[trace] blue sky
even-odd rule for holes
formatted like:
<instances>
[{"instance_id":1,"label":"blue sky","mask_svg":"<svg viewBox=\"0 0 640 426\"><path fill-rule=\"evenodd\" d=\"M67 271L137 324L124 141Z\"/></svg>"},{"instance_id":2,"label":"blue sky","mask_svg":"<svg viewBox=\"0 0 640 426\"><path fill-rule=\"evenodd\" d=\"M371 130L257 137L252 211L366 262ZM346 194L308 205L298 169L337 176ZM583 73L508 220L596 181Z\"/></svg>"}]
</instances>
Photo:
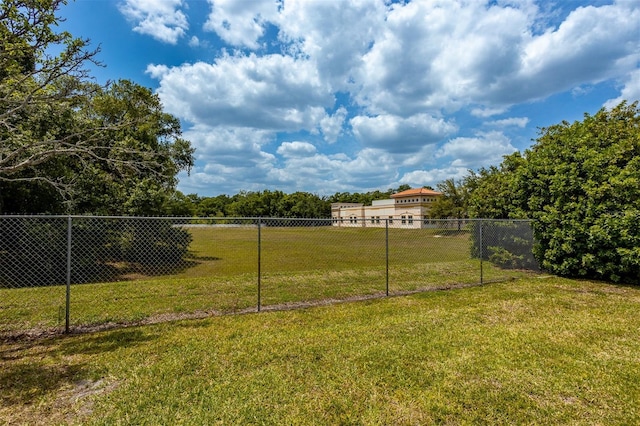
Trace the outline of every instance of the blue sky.
<instances>
[{"instance_id":1,"label":"blue sky","mask_svg":"<svg viewBox=\"0 0 640 426\"><path fill-rule=\"evenodd\" d=\"M61 8L62 28L76 36L91 39L91 46L101 48L98 58L106 66L92 71L99 83L126 78L150 88L161 97L165 110L181 119L185 138L196 148L196 165L189 176L181 173L178 190L203 196L265 190L305 191L322 195L393 188L405 183L417 187L463 177L468 170L500 164L503 155L530 147L540 128L565 120L574 121L622 101L640 100L640 1L430 0L409 1L343 0L76 0Z\"/></svg>"}]
</instances>

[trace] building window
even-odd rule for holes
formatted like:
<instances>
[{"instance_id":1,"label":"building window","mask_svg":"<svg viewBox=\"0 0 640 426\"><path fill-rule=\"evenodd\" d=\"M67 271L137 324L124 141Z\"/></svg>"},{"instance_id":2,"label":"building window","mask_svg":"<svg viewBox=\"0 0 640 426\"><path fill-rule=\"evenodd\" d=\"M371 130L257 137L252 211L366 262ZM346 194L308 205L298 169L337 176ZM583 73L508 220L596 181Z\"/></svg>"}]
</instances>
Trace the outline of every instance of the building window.
<instances>
[{"instance_id":1,"label":"building window","mask_svg":"<svg viewBox=\"0 0 640 426\"><path fill-rule=\"evenodd\" d=\"M401 217L401 222L402 224L406 224L406 217L407 216L403 215Z\"/></svg>"},{"instance_id":2,"label":"building window","mask_svg":"<svg viewBox=\"0 0 640 426\"><path fill-rule=\"evenodd\" d=\"M375 222L375 217L373 216L371 216L371 224L374 224Z\"/></svg>"},{"instance_id":3,"label":"building window","mask_svg":"<svg viewBox=\"0 0 640 426\"><path fill-rule=\"evenodd\" d=\"M389 224L393 224L393 216L389 216L388 221Z\"/></svg>"},{"instance_id":4,"label":"building window","mask_svg":"<svg viewBox=\"0 0 640 426\"><path fill-rule=\"evenodd\" d=\"M379 224L380 224L380 216L376 216L376 223Z\"/></svg>"},{"instance_id":5,"label":"building window","mask_svg":"<svg viewBox=\"0 0 640 426\"><path fill-rule=\"evenodd\" d=\"M410 215L408 217L408 224L411 224L409 225L413 224L413 217L414 216Z\"/></svg>"}]
</instances>

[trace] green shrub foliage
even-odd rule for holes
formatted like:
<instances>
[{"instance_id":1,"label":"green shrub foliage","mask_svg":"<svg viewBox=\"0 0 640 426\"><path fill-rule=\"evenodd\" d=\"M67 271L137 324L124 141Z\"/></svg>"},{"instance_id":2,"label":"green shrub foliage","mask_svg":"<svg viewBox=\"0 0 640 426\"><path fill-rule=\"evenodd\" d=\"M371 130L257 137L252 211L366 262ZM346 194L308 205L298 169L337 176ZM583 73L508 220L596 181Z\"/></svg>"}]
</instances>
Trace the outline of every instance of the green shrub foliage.
<instances>
[{"instance_id":1,"label":"green shrub foliage","mask_svg":"<svg viewBox=\"0 0 640 426\"><path fill-rule=\"evenodd\" d=\"M472 239L471 252L472 258L480 258L506 269L516 269L539 270L539 265L533 253L533 239L531 221L515 221L501 220L499 221L475 221L471 223Z\"/></svg>"},{"instance_id":2,"label":"green shrub foliage","mask_svg":"<svg viewBox=\"0 0 640 426\"><path fill-rule=\"evenodd\" d=\"M534 229L537 241L535 253L544 268L559 275L596 278L617 281L638 282L640 275L640 115L637 102L631 105L623 103L610 110L601 110L593 116L585 115L584 121L571 124L566 122L543 129L537 143L526 154L526 163L518 180L530 215L535 220Z\"/></svg>"},{"instance_id":3,"label":"green shrub foliage","mask_svg":"<svg viewBox=\"0 0 640 426\"><path fill-rule=\"evenodd\" d=\"M565 122L542 129L536 143L522 155L516 153L507 157L501 166L474 173L467 179L472 191L470 207L475 215L496 218L510 218L527 217L533 219L535 241L534 252L543 269L562 276L585 277L621 282L640 283L640 112L637 101L630 105L624 102L609 110L603 109L592 116L585 113L584 121L571 123Z\"/></svg>"}]
</instances>

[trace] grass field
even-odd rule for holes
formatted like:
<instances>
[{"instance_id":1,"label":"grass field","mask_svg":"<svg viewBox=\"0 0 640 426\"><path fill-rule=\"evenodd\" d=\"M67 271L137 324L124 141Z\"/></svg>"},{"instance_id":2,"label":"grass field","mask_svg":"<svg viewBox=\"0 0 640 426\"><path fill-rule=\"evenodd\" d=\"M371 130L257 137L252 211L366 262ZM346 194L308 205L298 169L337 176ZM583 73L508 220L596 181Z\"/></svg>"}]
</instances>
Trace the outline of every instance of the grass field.
<instances>
[{"instance_id":1,"label":"grass field","mask_svg":"<svg viewBox=\"0 0 640 426\"><path fill-rule=\"evenodd\" d=\"M325 424L640 424L640 328L636 317L640 309L640 288L585 281L531 277L520 280L459 289L296 310L225 316L10 343L0 343L0 424L298 424L302 425Z\"/></svg>"},{"instance_id":2,"label":"grass field","mask_svg":"<svg viewBox=\"0 0 640 426\"><path fill-rule=\"evenodd\" d=\"M193 238L185 267L170 274L147 274L128 265L113 282L71 285L70 322L73 327L109 323L128 323L156 318L169 318L193 313L204 315L257 309L259 281L261 307L386 294L387 281L386 233L383 228L283 227L266 227L261 230L260 259L260 280L258 280L258 236L256 227L221 228L217 227L189 228ZM445 229L390 229L388 243L388 280L390 293L394 293L480 282L480 262L470 258L469 233ZM11 332L64 326L66 286L48 286L16 289L0 289L0 331ZM523 276L523 272L498 269L485 262L483 278L487 281Z\"/></svg>"}]
</instances>

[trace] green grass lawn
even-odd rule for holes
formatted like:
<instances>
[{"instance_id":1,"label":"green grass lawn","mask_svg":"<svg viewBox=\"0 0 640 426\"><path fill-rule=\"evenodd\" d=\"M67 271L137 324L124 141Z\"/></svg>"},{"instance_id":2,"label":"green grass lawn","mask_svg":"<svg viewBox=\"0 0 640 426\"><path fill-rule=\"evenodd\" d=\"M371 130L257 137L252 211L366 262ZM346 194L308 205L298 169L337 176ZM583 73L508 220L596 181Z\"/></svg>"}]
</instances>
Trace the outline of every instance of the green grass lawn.
<instances>
[{"instance_id":1,"label":"green grass lawn","mask_svg":"<svg viewBox=\"0 0 640 426\"><path fill-rule=\"evenodd\" d=\"M186 266L169 274L144 274L129 266L115 281L71 285L70 326L96 325L113 322L129 323L157 317L168 318L172 315L224 313L258 309L258 236L256 227L220 228L189 228L193 238ZM387 283L386 233L384 228L295 227L291 228L265 227L261 230L260 263L260 301L262 307L385 294ZM469 233L451 230L419 229L390 229L389 234L388 281L390 293L394 293L480 282L480 262L476 259L470 259ZM49 286L17 289L0 289L0 333L65 326L65 286ZM484 262L484 279L488 281L524 276L524 272L499 269Z\"/></svg>"},{"instance_id":2,"label":"green grass lawn","mask_svg":"<svg viewBox=\"0 0 640 426\"><path fill-rule=\"evenodd\" d=\"M476 287L286 311L223 316L35 340L0 343L0 424L434 424L640 424L640 327L636 318L640 308L640 288L566 279L529 277L524 279Z\"/></svg>"}]
</instances>

